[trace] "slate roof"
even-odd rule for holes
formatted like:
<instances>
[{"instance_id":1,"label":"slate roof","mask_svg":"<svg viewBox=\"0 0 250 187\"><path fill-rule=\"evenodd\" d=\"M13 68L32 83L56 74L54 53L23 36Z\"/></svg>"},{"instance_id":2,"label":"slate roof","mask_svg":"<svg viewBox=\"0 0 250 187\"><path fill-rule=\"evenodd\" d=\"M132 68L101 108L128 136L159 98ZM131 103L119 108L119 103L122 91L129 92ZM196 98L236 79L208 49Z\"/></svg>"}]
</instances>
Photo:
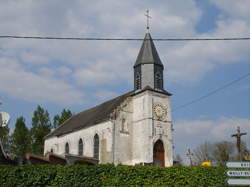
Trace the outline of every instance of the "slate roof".
<instances>
[{"instance_id":1,"label":"slate roof","mask_svg":"<svg viewBox=\"0 0 250 187\"><path fill-rule=\"evenodd\" d=\"M88 127L92 126L104 121L108 120L110 117L110 115L116 107L118 107L123 101L134 93L134 91L129 92L115 98L98 105L94 107L79 113L73 116L56 129L46 136L45 139L55 136L59 136L72 132Z\"/></svg>"},{"instance_id":2,"label":"slate roof","mask_svg":"<svg viewBox=\"0 0 250 187\"><path fill-rule=\"evenodd\" d=\"M156 64L162 66L164 66L163 65L158 54L153 41L151 37L150 33L146 33L144 40L139 53L137 57L137 59L134 65L134 67L141 64Z\"/></svg>"}]
</instances>

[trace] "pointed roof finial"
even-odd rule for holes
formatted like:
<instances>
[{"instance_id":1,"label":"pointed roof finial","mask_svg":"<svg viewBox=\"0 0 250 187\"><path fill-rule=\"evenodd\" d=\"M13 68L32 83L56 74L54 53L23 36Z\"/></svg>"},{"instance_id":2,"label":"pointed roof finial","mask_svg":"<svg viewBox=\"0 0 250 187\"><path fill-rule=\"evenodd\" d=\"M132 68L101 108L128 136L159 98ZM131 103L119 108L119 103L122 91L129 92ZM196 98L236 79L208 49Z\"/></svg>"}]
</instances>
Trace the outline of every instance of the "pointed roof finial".
<instances>
[{"instance_id":1,"label":"pointed roof finial","mask_svg":"<svg viewBox=\"0 0 250 187\"><path fill-rule=\"evenodd\" d=\"M149 34L149 19L153 19L152 18L149 14L149 10L147 8L145 16L147 17L147 25L146 29L147 27L147 31Z\"/></svg>"}]
</instances>

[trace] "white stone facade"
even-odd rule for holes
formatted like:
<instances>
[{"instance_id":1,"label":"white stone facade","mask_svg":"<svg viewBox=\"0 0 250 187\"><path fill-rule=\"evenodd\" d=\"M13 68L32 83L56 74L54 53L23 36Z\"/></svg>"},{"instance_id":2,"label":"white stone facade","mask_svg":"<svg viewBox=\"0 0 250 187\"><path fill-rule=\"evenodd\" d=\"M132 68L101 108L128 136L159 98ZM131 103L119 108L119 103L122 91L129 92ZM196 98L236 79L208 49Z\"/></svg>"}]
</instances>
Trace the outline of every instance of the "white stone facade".
<instances>
[{"instance_id":1,"label":"white stone facade","mask_svg":"<svg viewBox=\"0 0 250 187\"><path fill-rule=\"evenodd\" d=\"M153 163L153 151L154 143L158 140L162 140L164 147L164 160L165 166L173 166L173 153L172 149L173 145L172 136L171 108L170 103L170 96L150 90L146 90L142 92L129 97L118 107L115 110L109 120L103 122L86 128L57 137L51 137L45 140L44 153L50 152L52 148L55 154L65 155L65 144L69 143L69 153L72 154L78 155L78 143L81 138L83 142L83 156L93 157L94 153L94 137L97 133L99 137L99 157L100 163L109 163L129 165L133 165L141 163ZM163 118L159 119L154 112L154 107L156 104L163 106L167 111Z\"/></svg>"}]
</instances>

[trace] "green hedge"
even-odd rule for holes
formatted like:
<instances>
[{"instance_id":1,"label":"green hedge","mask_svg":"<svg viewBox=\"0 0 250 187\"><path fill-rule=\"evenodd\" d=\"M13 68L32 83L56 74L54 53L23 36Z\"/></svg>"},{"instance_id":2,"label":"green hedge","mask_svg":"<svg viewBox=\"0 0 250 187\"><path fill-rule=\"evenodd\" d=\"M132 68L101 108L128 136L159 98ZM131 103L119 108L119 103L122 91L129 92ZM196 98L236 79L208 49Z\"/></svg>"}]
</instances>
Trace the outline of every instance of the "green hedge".
<instances>
[{"instance_id":1,"label":"green hedge","mask_svg":"<svg viewBox=\"0 0 250 187\"><path fill-rule=\"evenodd\" d=\"M186 167L180 166L167 168L148 166L123 166L103 165L87 166L89 165L61 166L51 166L43 165L39 166L29 165L24 166L0 166L0 185L3 186L77 186L158 186L181 187L223 187L227 186L225 183L226 177L224 173L226 169L221 167L199 167L201 166Z\"/></svg>"}]
</instances>

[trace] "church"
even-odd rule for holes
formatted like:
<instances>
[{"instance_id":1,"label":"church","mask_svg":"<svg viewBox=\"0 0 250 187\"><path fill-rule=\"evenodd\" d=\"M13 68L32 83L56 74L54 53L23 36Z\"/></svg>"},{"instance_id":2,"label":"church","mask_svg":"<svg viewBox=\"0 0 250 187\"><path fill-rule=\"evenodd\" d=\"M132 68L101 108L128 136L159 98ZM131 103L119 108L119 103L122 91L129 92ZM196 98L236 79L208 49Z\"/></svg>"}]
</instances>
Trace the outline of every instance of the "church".
<instances>
[{"instance_id":1,"label":"church","mask_svg":"<svg viewBox=\"0 0 250 187\"><path fill-rule=\"evenodd\" d=\"M164 78L163 80L164 67L158 54L152 38L149 32L147 32L144 39L140 50L134 65L134 89L122 95L105 102L87 110L81 112L73 116L45 137L44 150L44 154L51 152L62 156L73 155L80 157L95 158L100 164L108 163L128 165L155 165L168 167L173 165L173 144L172 133L171 108L170 98L171 94L164 89Z\"/></svg>"}]
</instances>

